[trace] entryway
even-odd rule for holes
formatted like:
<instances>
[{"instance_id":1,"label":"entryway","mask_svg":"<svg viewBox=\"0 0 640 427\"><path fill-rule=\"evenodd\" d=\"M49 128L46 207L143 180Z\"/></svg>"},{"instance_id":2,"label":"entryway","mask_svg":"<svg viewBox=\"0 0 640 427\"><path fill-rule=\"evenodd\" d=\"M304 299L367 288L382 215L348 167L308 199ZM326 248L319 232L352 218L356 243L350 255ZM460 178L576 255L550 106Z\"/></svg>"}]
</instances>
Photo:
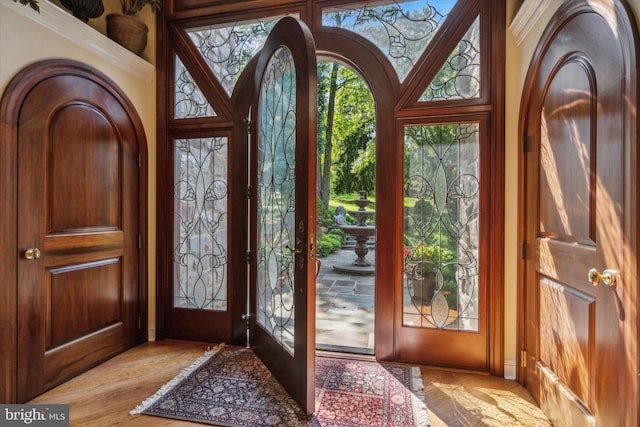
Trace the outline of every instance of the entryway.
<instances>
[{"instance_id":1,"label":"entryway","mask_svg":"<svg viewBox=\"0 0 640 427\"><path fill-rule=\"evenodd\" d=\"M291 3L246 9L239 4L222 11L216 6L192 9L188 20L183 9L170 7L162 40L161 86L168 88L168 96L160 100L159 111L166 111L166 128L159 132L158 217L158 337L245 343L248 317L246 287L258 254L246 246L257 240L249 233L258 218L247 219L248 207L261 187L253 186L253 168L259 152L250 152L260 122L247 119L255 93L257 56L271 31L286 15L307 23L318 58L347 65L362 75L375 99L375 188L367 192L376 196L374 352L376 359L435 364L498 373L502 372L502 252L503 232L501 108L502 56L503 33L499 31L504 19L503 2L493 0L453 1L435 11L423 2L340 2ZM315 260L302 259L315 250L316 217L304 222L296 219L291 230L305 234L299 243L292 232L273 255L274 260L293 258L312 282L296 290L312 289L306 301L315 304ZM438 286L432 297L416 298L416 282L407 280L420 263L434 267ZM427 245L451 245L473 241L454 252L454 257L430 260L415 251L409 259L404 252L425 241ZM315 212L317 187L295 184L309 196L294 206ZM309 165L289 162L289 170L305 176ZM278 216L289 212L277 190L271 200L278 202ZM309 108L299 123L310 127L315 108ZM316 171L322 171L322 162L308 159ZM316 99L298 99L306 105L317 105ZM477 197L476 205L466 204L469 197ZM313 148L317 141L310 138L306 145ZM286 268L274 280L290 273ZM266 214L265 206L253 204ZM315 68L308 78L318 77ZM455 266L459 274L447 273ZM229 41L223 49L219 41ZM460 278L461 287L452 286Z\"/></svg>"},{"instance_id":2,"label":"entryway","mask_svg":"<svg viewBox=\"0 0 640 427\"><path fill-rule=\"evenodd\" d=\"M374 355L376 260L376 205L375 201L376 113L374 98L369 87L360 74L345 65L329 60L318 62L318 175L317 208L318 274L316 278L316 349L321 350Z\"/></svg>"}]
</instances>

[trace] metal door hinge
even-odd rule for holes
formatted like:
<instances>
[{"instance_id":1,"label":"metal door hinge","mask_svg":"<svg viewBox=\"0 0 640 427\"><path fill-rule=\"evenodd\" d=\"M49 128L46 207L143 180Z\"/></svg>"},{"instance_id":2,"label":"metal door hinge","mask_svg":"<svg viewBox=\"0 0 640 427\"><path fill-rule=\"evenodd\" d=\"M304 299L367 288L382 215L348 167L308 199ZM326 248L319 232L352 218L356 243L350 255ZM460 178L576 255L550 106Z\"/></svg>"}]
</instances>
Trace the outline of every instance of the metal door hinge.
<instances>
[{"instance_id":1,"label":"metal door hinge","mask_svg":"<svg viewBox=\"0 0 640 427\"><path fill-rule=\"evenodd\" d=\"M248 250L246 252L246 262L249 263L250 263L251 256L251 252L252 251Z\"/></svg>"},{"instance_id":2,"label":"metal door hinge","mask_svg":"<svg viewBox=\"0 0 640 427\"><path fill-rule=\"evenodd\" d=\"M519 365L523 368L526 368L527 366L527 351L525 350L521 350L521 355L520 353L521 360L521 364Z\"/></svg>"},{"instance_id":3,"label":"metal door hinge","mask_svg":"<svg viewBox=\"0 0 640 427\"><path fill-rule=\"evenodd\" d=\"M249 313L243 313L241 317L246 323L246 329L249 330L250 328L250 322L252 315Z\"/></svg>"},{"instance_id":4,"label":"metal door hinge","mask_svg":"<svg viewBox=\"0 0 640 427\"><path fill-rule=\"evenodd\" d=\"M251 186L247 186L246 196L248 200L249 199L251 198Z\"/></svg>"},{"instance_id":5,"label":"metal door hinge","mask_svg":"<svg viewBox=\"0 0 640 427\"><path fill-rule=\"evenodd\" d=\"M140 153L138 153L138 167L141 168L142 164L142 157Z\"/></svg>"},{"instance_id":6,"label":"metal door hinge","mask_svg":"<svg viewBox=\"0 0 640 427\"><path fill-rule=\"evenodd\" d=\"M138 248L141 249L142 247L142 242L141 235L138 235Z\"/></svg>"},{"instance_id":7,"label":"metal door hinge","mask_svg":"<svg viewBox=\"0 0 640 427\"><path fill-rule=\"evenodd\" d=\"M140 330L141 330L142 324L141 325L142 320L141 322L141 318L139 315L137 318L137 329Z\"/></svg>"},{"instance_id":8,"label":"metal door hinge","mask_svg":"<svg viewBox=\"0 0 640 427\"><path fill-rule=\"evenodd\" d=\"M525 260L527 255L526 252L526 242L523 241L521 245L521 259Z\"/></svg>"}]
</instances>

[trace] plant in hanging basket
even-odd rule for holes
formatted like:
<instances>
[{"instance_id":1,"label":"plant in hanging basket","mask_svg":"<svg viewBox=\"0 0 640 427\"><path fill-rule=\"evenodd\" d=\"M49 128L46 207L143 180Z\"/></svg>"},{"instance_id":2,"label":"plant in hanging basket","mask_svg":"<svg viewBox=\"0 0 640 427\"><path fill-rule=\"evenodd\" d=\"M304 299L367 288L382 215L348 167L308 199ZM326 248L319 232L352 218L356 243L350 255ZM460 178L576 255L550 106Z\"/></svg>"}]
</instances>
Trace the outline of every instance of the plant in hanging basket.
<instances>
[{"instance_id":1,"label":"plant in hanging basket","mask_svg":"<svg viewBox=\"0 0 640 427\"><path fill-rule=\"evenodd\" d=\"M116 42L137 55L140 56L146 47L148 28L145 23L134 16L148 4L153 12L160 10L161 6L161 0L120 0L121 6L122 14L114 13L107 15L106 19L107 29L107 36Z\"/></svg>"}]
</instances>

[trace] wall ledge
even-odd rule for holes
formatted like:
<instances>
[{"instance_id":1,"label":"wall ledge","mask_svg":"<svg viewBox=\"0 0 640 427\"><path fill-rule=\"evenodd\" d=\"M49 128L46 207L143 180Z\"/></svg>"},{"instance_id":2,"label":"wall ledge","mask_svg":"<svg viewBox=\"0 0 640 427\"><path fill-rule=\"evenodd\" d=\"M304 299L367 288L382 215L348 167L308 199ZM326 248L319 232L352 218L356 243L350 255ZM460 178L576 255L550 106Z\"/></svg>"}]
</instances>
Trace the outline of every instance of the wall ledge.
<instances>
[{"instance_id":1,"label":"wall ledge","mask_svg":"<svg viewBox=\"0 0 640 427\"><path fill-rule=\"evenodd\" d=\"M40 14L28 6L24 6L10 0L1 0L0 5L0 14L3 8L9 9L39 24L73 43L80 49L100 56L115 66L136 77L148 82L152 80L156 68L147 61L124 48L90 26L82 22L57 6L47 1L39 0Z\"/></svg>"},{"instance_id":2,"label":"wall ledge","mask_svg":"<svg viewBox=\"0 0 640 427\"><path fill-rule=\"evenodd\" d=\"M510 29L516 40L516 44L519 45L525 40L528 34L535 25L546 10L553 6L553 0L526 0L520 7L516 15L509 26Z\"/></svg>"}]
</instances>

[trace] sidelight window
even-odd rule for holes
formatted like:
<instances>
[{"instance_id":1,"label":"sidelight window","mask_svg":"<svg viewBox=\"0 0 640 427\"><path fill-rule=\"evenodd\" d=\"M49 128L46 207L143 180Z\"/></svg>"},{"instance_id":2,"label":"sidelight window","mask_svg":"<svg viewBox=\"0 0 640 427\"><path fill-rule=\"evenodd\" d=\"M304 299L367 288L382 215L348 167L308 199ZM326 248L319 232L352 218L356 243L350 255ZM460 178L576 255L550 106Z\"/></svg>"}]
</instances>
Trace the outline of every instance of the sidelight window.
<instances>
[{"instance_id":1,"label":"sidelight window","mask_svg":"<svg viewBox=\"0 0 640 427\"><path fill-rule=\"evenodd\" d=\"M228 143L225 137L181 139L175 141L174 148L175 161L174 182L174 307L181 308L212 310L227 310L227 157Z\"/></svg>"},{"instance_id":2,"label":"sidelight window","mask_svg":"<svg viewBox=\"0 0 640 427\"><path fill-rule=\"evenodd\" d=\"M403 322L404 326L472 331L478 331L478 284L480 177L479 144L479 125L475 123L458 123L441 125L405 126L404 151L405 155L404 194L405 217L404 222L404 308Z\"/></svg>"}]
</instances>

